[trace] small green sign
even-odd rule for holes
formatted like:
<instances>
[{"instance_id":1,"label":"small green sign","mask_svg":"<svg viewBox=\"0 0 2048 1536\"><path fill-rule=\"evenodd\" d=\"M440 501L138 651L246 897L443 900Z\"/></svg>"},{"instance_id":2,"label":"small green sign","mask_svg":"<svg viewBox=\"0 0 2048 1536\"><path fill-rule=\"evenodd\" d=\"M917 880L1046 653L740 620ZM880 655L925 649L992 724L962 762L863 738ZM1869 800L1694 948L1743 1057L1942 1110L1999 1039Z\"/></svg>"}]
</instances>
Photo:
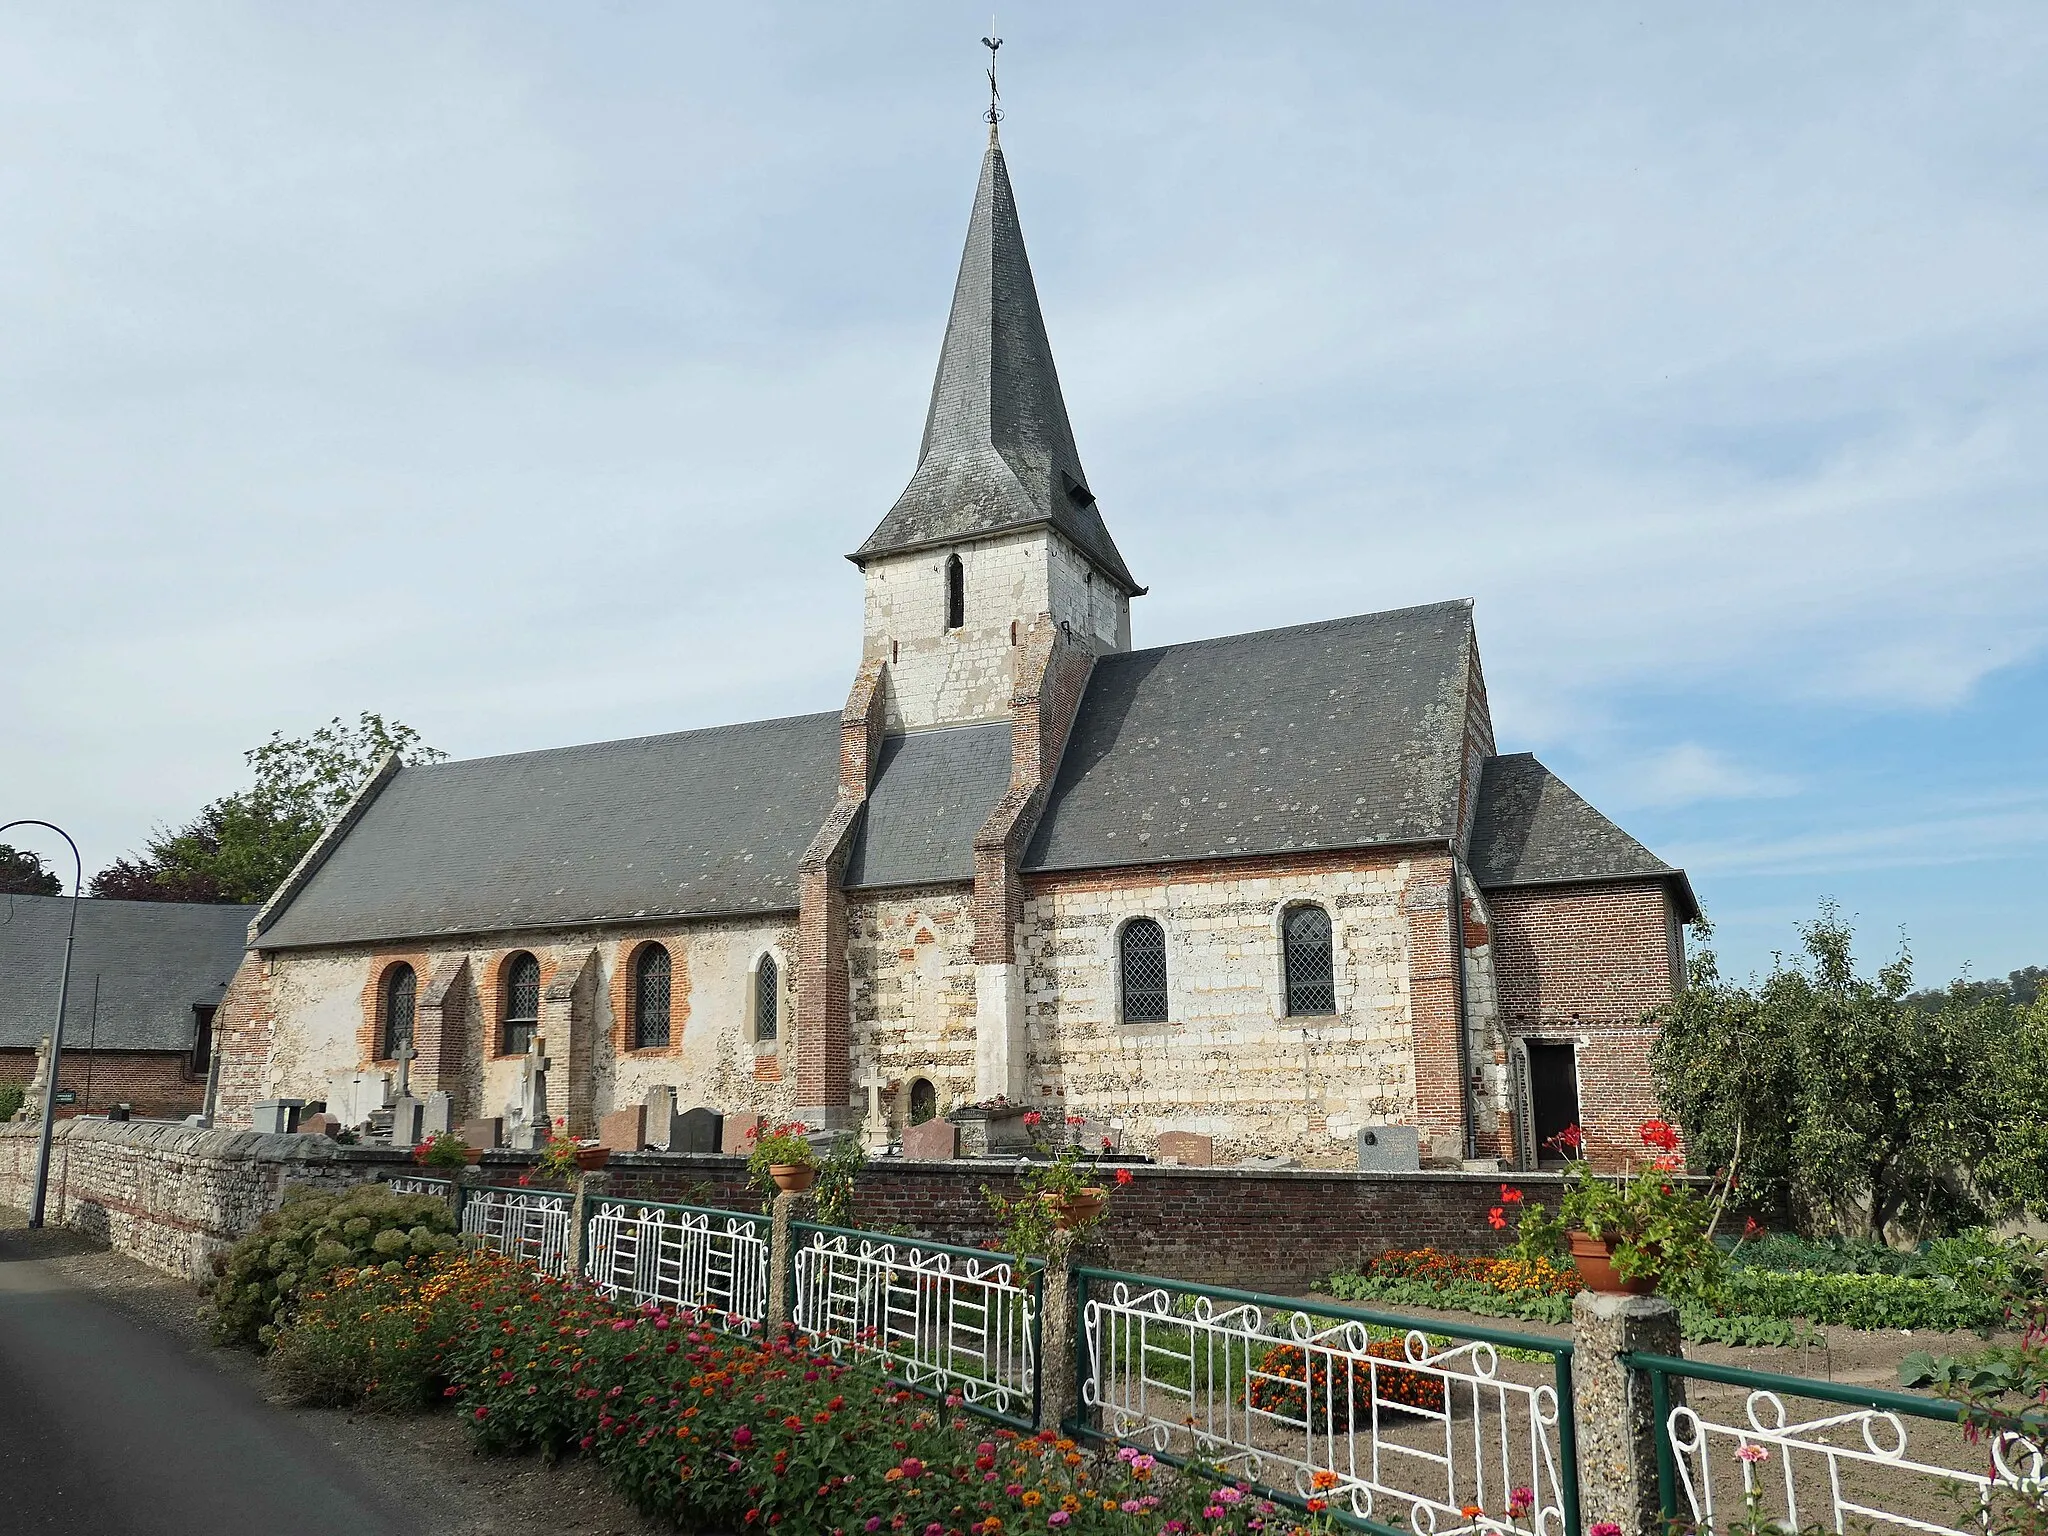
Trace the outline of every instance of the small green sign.
<instances>
[{"instance_id":1,"label":"small green sign","mask_svg":"<svg viewBox=\"0 0 2048 1536\"><path fill-rule=\"evenodd\" d=\"M60 1105L74 1105L77 1101L77 1092L73 1090L60 1090L55 1093L55 1104Z\"/></svg>"}]
</instances>

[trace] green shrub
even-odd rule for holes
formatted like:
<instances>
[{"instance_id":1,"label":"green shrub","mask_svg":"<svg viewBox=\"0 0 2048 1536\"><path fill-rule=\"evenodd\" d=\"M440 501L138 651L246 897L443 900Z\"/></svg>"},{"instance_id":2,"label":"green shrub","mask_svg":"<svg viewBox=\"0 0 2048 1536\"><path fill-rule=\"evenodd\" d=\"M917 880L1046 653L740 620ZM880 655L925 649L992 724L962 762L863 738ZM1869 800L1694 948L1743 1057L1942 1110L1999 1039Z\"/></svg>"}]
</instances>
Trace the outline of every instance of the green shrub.
<instances>
[{"instance_id":1,"label":"green shrub","mask_svg":"<svg viewBox=\"0 0 2048 1536\"><path fill-rule=\"evenodd\" d=\"M381 1265L396 1272L407 1258L423 1258L456 1248L451 1208L436 1196L396 1194L383 1185L365 1185L337 1193L318 1192L301 1186L289 1190L280 1209L267 1215L221 1262L213 1293L215 1335L221 1342L268 1347L291 1316L301 1290L338 1268Z\"/></svg>"},{"instance_id":2,"label":"green shrub","mask_svg":"<svg viewBox=\"0 0 2048 1536\"><path fill-rule=\"evenodd\" d=\"M450 1341L468 1322L466 1301L451 1295L453 1270L450 1257L410 1258L401 1265L337 1269L319 1283L302 1287L295 1319L277 1333L267 1362L275 1378L295 1401L316 1406L417 1412L439 1399L446 1384L445 1355Z\"/></svg>"},{"instance_id":3,"label":"green shrub","mask_svg":"<svg viewBox=\"0 0 2048 1536\"><path fill-rule=\"evenodd\" d=\"M0 1082L0 1124L9 1121L20 1111L25 1099L25 1085L18 1082Z\"/></svg>"},{"instance_id":4,"label":"green shrub","mask_svg":"<svg viewBox=\"0 0 2048 1536\"><path fill-rule=\"evenodd\" d=\"M1996 1326L2003 1310L1989 1295L1968 1293L1947 1275L1924 1279L1884 1273L1816 1273L1739 1267L1729 1271L1722 1285L1727 1310L1845 1325L1861 1329L1931 1329L1945 1331Z\"/></svg>"}]
</instances>

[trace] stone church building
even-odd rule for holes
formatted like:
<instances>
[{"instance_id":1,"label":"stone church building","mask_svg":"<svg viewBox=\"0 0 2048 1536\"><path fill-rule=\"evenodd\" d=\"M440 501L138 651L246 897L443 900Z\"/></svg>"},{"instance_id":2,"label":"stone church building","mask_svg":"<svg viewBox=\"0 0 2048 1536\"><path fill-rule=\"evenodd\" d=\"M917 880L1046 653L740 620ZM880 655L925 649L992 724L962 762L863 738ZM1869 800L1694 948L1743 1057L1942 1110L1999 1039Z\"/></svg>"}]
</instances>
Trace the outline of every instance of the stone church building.
<instances>
[{"instance_id":1,"label":"stone church building","mask_svg":"<svg viewBox=\"0 0 2048 1536\"><path fill-rule=\"evenodd\" d=\"M547 1042L550 1108L587 1136L599 1115L672 1084L679 1103L847 1126L879 1107L878 1141L934 1114L1000 1098L1113 1122L1138 1153L1169 1129L1213 1136L1219 1161L1283 1153L1312 1166L1351 1166L1361 1127L1416 1126L1429 1160L1535 1162L1556 1130L1577 1122L1610 1158L1654 1107L1646 1013L1671 997L1696 906L1688 883L1528 756L1497 751L1469 600L1134 651L1130 602L1140 596L1076 452L1000 148L991 129L914 476L852 558L866 587L860 654L843 711L428 766L386 765L250 925L250 950L221 1009L220 1112L229 1123L263 1097L324 1098L337 1076L390 1069L408 1041L412 1090L449 1092L458 1116L503 1114L536 1033Z\"/></svg>"}]
</instances>

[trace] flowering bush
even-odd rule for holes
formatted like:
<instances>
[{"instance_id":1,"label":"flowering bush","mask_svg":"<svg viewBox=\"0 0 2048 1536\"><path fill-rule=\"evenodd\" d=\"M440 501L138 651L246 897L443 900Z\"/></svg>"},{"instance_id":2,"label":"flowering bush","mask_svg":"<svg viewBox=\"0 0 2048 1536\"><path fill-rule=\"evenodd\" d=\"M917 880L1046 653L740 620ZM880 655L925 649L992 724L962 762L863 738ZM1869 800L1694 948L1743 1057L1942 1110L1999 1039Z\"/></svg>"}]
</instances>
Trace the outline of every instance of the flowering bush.
<instances>
[{"instance_id":1,"label":"flowering bush","mask_svg":"<svg viewBox=\"0 0 2048 1536\"><path fill-rule=\"evenodd\" d=\"M339 1267L386 1265L396 1270L407 1258L422 1258L455 1248L453 1215L447 1203L434 1196L396 1194L384 1185L365 1185L339 1192L316 1192L303 1185L289 1189L279 1210L269 1213L216 1264L217 1278L213 1289L214 1331L221 1342L269 1346L297 1304L301 1288Z\"/></svg>"},{"instance_id":2,"label":"flowering bush","mask_svg":"<svg viewBox=\"0 0 2048 1536\"><path fill-rule=\"evenodd\" d=\"M1321 1350L1309 1354L1293 1344L1281 1344L1268 1349L1249 1380L1249 1406L1315 1429L1332 1428L1343 1434L1351 1424L1367 1424L1373 1415L1375 1396L1380 1407L1410 1408L1440 1414L1446 1397L1440 1377L1397 1367L1339 1366L1339 1377L1349 1377L1349 1420L1339 1413L1333 1426L1327 1423L1334 1407L1341 1407L1346 1394L1341 1379L1333 1391L1330 1372L1331 1356ZM1402 1340L1372 1340L1365 1353L1377 1360L1405 1362L1408 1358Z\"/></svg>"},{"instance_id":3,"label":"flowering bush","mask_svg":"<svg viewBox=\"0 0 2048 1536\"><path fill-rule=\"evenodd\" d=\"M1331 1530L1327 1507L1339 1479L1317 1473L1306 1521L1236 1483L1180 1474L1137 1449L1095 1455L1050 1431L1027 1435L967 1420L954 1397L939 1403L894 1386L876 1364L836 1358L793 1335L749 1340L720 1332L689 1312L623 1306L495 1255L469 1255L346 1275L308 1299L291 1337L289 1360L381 1356L351 1379L334 1369L323 1379L328 1400L415 1407L428 1396L453 1405L484 1451L590 1455L634 1506L686 1529L774 1530L823 1536L908 1532L915 1536L992 1536L1004 1532L1114 1533L1119 1536L1304 1536Z\"/></svg>"},{"instance_id":4,"label":"flowering bush","mask_svg":"<svg viewBox=\"0 0 2048 1536\"><path fill-rule=\"evenodd\" d=\"M1101 1222L1110 1193L1133 1182L1129 1168L1117 1168L1106 1184L1099 1166L1101 1152L1111 1150L1110 1138L1104 1137L1100 1148L1089 1147L1084 1161L1082 1146L1069 1134L1045 1161L1033 1164L1020 1177L1021 1196L1013 1201L984 1187L983 1194L1002 1229L998 1244L1004 1252L1020 1255L1049 1253L1054 1234L1060 1230L1086 1230ZM1039 1133L1044 1120L1041 1111L1030 1110L1022 1117L1040 1154L1048 1150L1046 1140ZM1067 1116L1068 1128L1085 1124L1085 1116ZM1096 1206L1092 1213L1085 1213L1088 1205Z\"/></svg>"}]
</instances>

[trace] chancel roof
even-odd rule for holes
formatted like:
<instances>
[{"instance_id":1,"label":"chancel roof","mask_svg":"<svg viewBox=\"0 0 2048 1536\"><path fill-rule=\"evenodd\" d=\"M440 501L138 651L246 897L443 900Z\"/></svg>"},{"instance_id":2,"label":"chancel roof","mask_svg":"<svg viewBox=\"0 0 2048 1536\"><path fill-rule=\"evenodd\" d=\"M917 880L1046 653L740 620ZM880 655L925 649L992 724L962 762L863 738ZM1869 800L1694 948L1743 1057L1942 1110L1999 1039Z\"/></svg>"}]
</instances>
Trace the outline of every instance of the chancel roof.
<instances>
[{"instance_id":1,"label":"chancel roof","mask_svg":"<svg viewBox=\"0 0 2048 1536\"><path fill-rule=\"evenodd\" d=\"M827 713L482 759L400 768L255 942L266 949L571 925L584 922L790 910L797 906L797 865L836 797L840 717Z\"/></svg>"},{"instance_id":2,"label":"chancel roof","mask_svg":"<svg viewBox=\"0 0 2048 1536\"><path fill-rule=\"evenodd\" d=\"M934 384L915 474L888 514L852 558L856 562L1038 525L1054 526L1128 595L1139 592L1087 487L1058 380L1000 144L991 131Z\"/></svg>"},{"instance_id":3,"label":"chancel roof","mask_svg":"<svg viewBox=\"0 0 2048 1536\"><path fill-rule=\"evenodd\" d=\"M1473 638L1471 603L1463 600L1107 656L1097 662L1024 868L1042 871L1453 839L1456 835L1462 743Z\"/></svg>"},{"instance_id":4,"label":"chancel roof","mask_svg":"<svg viewBox=\"0 0 2048 1536\"><path fill-rule=\"evenodd\" d=\"M1491 757L1483 767L1468 863L1481 890L1646 878L1672 881L1683 922L1697 921L1700 912L1685 874L1657 857L1593 807L1528 752Z\"/></svg>"},{"instance_id":5,"label":"chancel roof","mask_svg":"<svg viewBox=\"0 0 2048 1536\"><path fill-rule=\"evenodd\" d=\"M80 901L65 1015L65 1050L189 1051L195 1040L195 1006L218 1004L243 955L247 928L257 909L251 906L144 902L86 899ZM0 1047L32 1048L54 1025L71 903L69 898L0 894Z\"/></svg>"}]
</instances>

